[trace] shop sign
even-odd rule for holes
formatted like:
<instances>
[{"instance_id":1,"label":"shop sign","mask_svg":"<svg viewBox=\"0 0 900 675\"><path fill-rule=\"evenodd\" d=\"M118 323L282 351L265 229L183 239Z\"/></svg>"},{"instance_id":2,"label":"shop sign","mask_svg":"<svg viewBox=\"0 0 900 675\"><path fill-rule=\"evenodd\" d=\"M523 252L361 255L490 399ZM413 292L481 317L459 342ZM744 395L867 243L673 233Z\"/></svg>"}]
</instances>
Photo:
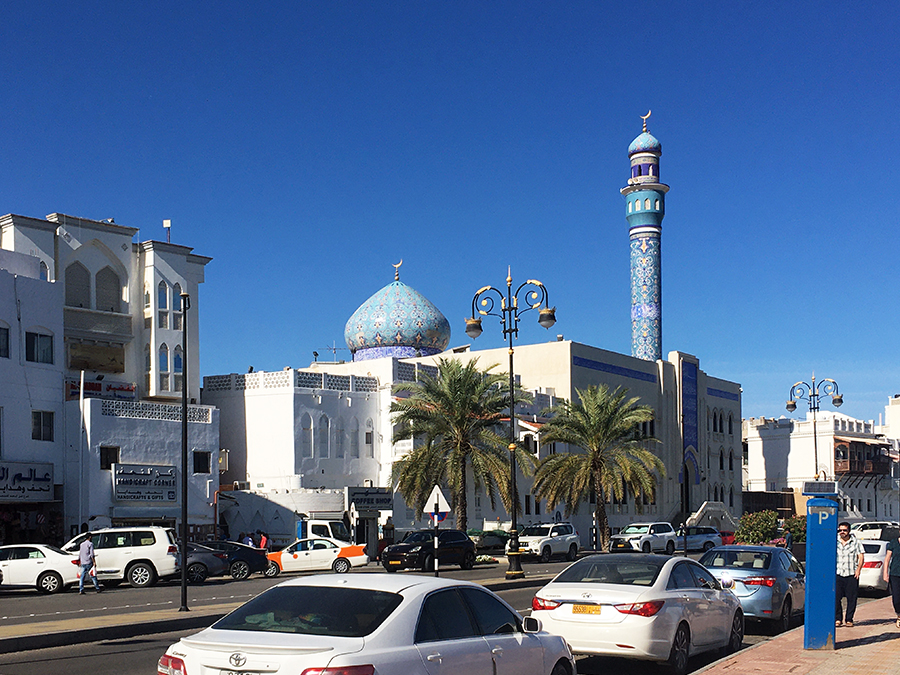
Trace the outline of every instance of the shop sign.
<instances>
[{"instance_id":1,"label":"shop sign","mask_svg":"<svg viewBox=\"0 0 900 675\"><path fill-rule=\"evenodd\" d=\"M393 494L390 488L362 487L345 487L345 496L347 511L350 505L354 505L359 517L378 517L380 510L393 510Z\"/></svg>"},{"instance_id":2,"label":"shop sign","mask_svg":"<svg viewBox=\"0 0 900 675\"><path fill-rule=\"evenodd\" d=\"M84 385L84 398L97 398L123 400L136 400L136 387L134 383L125 382L85 380ZM66 401L78 400L80 396L80 379L66 379L65 389Z\"/></svg>"},{"instance_id":3,"label":"shop sign","mask_svg":"<svg viewBox=\"0 0 900 675\"><path fill-rule=\"evenodd\" d=\"M113 480L114 500L128 502L139 501L173 503L177 501L177 472L175 466L123 464L113 464Z\"/></svg>"},{"instance_id":4,"label":"shop sign","mask_svg":"<svg viewBox=\"0 0 900 675\"><path fill-rule=\"evenodd\" d=\"M7 502L44 502L53 500L53 463L27 463L0 461L0 503Z\"/></svg>"}]
</instances>

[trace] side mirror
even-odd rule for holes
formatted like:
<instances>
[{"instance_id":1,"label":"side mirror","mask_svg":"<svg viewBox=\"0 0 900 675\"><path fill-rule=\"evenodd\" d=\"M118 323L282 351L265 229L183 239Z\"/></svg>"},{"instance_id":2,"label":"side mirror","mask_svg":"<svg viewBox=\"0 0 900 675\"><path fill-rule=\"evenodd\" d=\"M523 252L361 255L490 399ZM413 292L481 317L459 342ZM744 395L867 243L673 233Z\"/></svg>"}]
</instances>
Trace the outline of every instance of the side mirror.
<instances>
[{"instance_id":1,"label":"side mirror","mask_svg":"<svg viewBox=\"0 0 900 675\"><path fill-rule=\"evenodd\" d=\"M720 584L724 590L730 590L734 588L735 583L732 577L728 575L723 575L720 580Z\"/></svg>"},{"instance_id":2,"label":"side mirror","mask_svg":"<svg viewBox=\"0 0 900 675\"><path fill-rule=\"evenodd\" d=\"M542 631L542 625L540 620L532 616L528 616L523 619L523 628L525 633L536 633Z\"/></svg>"}]
</instances>

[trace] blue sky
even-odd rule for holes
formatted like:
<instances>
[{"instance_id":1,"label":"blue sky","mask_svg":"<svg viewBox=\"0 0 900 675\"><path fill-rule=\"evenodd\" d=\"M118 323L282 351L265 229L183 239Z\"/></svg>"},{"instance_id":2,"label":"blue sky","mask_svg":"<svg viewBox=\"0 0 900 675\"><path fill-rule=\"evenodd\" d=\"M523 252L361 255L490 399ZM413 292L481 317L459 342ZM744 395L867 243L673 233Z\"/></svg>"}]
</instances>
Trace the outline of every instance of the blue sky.
<instances>
[{"instance_id":1,"label":"blue sky","mask_svg":"<svg viewBox=\"0 0 900 675\"><path fill-rule=\"evenodd\" d=\"M468 343L463 322L478 287L503 284L510 264L515 281L537 277L547 285L559 321L549 335L530 319L521 325L521 343L564 337L630 354L628 231L620 189L629 177L627 145L642 130L639 116L653 109L648 128L663 144L661 179L671 186L663 229L663 348L696 354L707 373L742 383L744 416L781 416L790 385L812 374L838 380L848 415L877 420L890 395L900 392L898 285L897 110L900 76L896 47L900 6L895 2L700 3L515 2L32 2L6 2L0 12L0 73L4 102L0 123L0 211L36 216L59 212L139 227L141 239L166 239L161 220L172 219L172 241L213 257L199 298L202 375L307 366L315 349L324 360L332 343L343 349L344 322L365 299L394 278L392 264L403 258L401 279L430 298L452 322L452 346ZM501 345L500 328L487 325L477 349Z\"/></svg>"}]
</instances>

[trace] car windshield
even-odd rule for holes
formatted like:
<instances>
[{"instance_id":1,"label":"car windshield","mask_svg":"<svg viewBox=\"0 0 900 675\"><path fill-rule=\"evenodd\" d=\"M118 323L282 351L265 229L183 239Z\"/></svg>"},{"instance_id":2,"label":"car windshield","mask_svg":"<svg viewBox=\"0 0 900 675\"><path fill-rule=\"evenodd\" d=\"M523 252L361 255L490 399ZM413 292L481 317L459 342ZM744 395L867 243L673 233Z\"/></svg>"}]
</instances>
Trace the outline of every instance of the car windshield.
<instances>
[{"instance_id":1,"label":"car windshield","mask_svg":"<svg viewBox=\"0 0 900 675\"><path fill-rule=\"evenodd\" d=\"M399 594L367 589L341 588L306 586L280 586L268 590L213 624L214 629L265 632L279 632L312 635L323 635L343 637L363 637L373 632L401 604L402 598Z\"/></svg>"},{"instance_id":2,"label":"car windshield","mask_svg":"<svg viewBox=\"0 0 900 675\"><path fill-rule=\"evenodd\" d=\"M522 536L548 536L550 532L550 526L534 525L526 527L522 530Z\"/></svg>"},{"instance_id":3,"label":"car windshield","mask_svg":"<svg viewBox=\"0 0 900 675\"><path fill-rule=\"evenodd\" d=\"M649 525L629 525L621 531L621 534L646 534L649 530Z\"/></svg>"},{"instance_id":4,"label":"car windshield","mask_svg":"<svg viewBox=\"0 0 900 675\"><path fill-rule=\"evenodd\" d=\"M329 521L333 537L339 540L347 542L351 541L351 537L349 531L346 526L342 521Z\"/></svg>"},{"instance_id":5,"label":"car windshield","mask_svg":"<svg viewBox=\"0 0 900 675\"><path fill-rule=\"evenodd\" d=\"M561 573L554 579L554 583L599 583L624 585L651 586L655 582L661 568L667 558L657 560L630 560L613 555L589 556L572 565Z\"/></svg>"},{"instance_id":6,"label":"car windshield","mask_svg":"<svg viewBox=\"0 0 900 675\"><path fill-rule=\"evenodd\" d=\"M748 550L732 550L712 549L703 555L699 561L701 565L711 569L721 568L736 569L768 569L772 559L772 553Z\"/></svg>"},{"instance_id":7,"label":"car windshield","mask_svg":"<svg viewBox=\"0 0 900 675\"><path fill-rule=\"evenodd\" d=\"M421 531L412 531L407 533L403 540L403 543L427 543L433 541L434 533Z\"/></svg>"}]
</instances>

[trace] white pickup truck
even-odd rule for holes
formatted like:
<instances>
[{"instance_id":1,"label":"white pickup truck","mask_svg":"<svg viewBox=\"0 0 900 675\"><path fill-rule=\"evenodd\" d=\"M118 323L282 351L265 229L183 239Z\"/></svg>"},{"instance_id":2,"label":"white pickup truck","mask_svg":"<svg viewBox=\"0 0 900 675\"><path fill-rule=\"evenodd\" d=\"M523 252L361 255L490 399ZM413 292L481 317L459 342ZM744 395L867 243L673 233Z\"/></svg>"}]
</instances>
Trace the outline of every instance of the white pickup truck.
<instances>
[{"instance_id":1,"label":"white pickup truck","mask_svg":"<svg viewBox=\"0 0 900 675\"><path fill-rule=\"evenodd\" d=\"M654 522L650 523L632 523L610 538L609 552L624 551L638 551L647 553L654 552L663 552L670 555L675 552L676 542L676 532L669 522Z\"/></svg>"}]
</instances>

